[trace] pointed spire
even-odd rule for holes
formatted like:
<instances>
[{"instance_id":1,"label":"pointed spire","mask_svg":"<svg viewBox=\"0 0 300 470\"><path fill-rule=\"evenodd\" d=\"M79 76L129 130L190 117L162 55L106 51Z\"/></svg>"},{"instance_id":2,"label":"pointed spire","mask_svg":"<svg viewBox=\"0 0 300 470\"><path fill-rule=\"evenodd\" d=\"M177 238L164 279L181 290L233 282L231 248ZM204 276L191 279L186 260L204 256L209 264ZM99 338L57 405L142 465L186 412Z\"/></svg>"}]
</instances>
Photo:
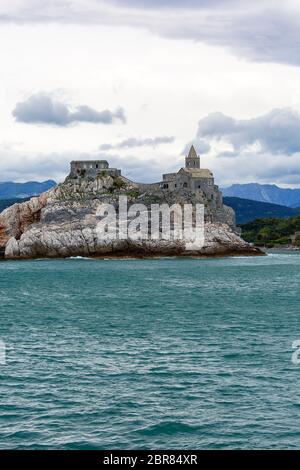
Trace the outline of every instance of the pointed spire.
<instances>
[{"instance_id":1,"label":"pointed spire","mask_svg":"<svg viewBox=\"0 0 300 470\"><path fill-rule=\"evenodd\" d=\"M188 157L189 158L193 158L193 159L198 157L197 153L194 147L194 145L192 145L189 152Z\"/></svg>"}]
</instances>

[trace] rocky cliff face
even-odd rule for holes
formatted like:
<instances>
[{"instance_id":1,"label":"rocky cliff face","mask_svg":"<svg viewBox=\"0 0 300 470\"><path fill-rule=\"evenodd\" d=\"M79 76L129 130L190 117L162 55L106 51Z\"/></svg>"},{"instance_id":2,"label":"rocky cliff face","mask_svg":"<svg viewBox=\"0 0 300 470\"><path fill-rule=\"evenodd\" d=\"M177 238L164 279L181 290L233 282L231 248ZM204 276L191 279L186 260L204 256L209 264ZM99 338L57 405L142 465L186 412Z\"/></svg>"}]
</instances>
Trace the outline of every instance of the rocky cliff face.
<instances>
[{"instance_id":1,"label":"rocky cliff face","mask_svg":"<svg viewBox=\"0 0 300 470\"><path fill-rule=\"evenodd\" d=\"M108 240L100 237L96 227L99 222L97 211L102 204L107 203L113 204L118 212L118 199L120 195L126 195L128 199L128 205L135 203L142 203L148 206L152 204L197 202L197 195L182 192L172 193L168 191L154 192L150 190L142 193L137 185L121 177L103 176L93 179L88 178L78 179L67 178L64 183L38 197L34 197L29 201L9 207L0 214L0 248L6 259L46 257L91 256L170 256L178 255L189 256L194 255L205 256L247 254L251 255L260 254L259 250L251 246L240 238L223 220L232 216L224 205L224 213L219 214L219 219L213 221L210 214L206 215L205 228L205 244L200 250L187 251L183 240Z\"/></svg>"}]
</instances>

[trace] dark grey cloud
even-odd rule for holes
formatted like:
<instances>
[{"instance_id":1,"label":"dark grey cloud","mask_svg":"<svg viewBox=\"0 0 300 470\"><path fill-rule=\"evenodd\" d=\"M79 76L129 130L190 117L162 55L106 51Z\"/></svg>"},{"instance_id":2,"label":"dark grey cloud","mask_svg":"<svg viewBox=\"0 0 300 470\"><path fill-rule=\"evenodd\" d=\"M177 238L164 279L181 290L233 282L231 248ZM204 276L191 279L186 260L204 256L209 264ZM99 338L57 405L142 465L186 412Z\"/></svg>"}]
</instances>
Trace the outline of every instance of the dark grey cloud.
<instances>
[{"instance_id":1,"label":"dark grey cloud","mask_svg":"<svg viewBox=\"0 0 300 470\"><path fill-rule=\"evenodd\" d=\"M116 111L104 110L99 112L90 107L85 105L80 105L82 106L78 106L77 110L69 115L70 122L87 122L96 123L111 124L118 120L124 123L126 122L125 111L119 107Z\"/></svg>"},{"instance_id":2,"label":"dark grey cloud","mask_svg":"<svg viewBox=\"0 0 300 470\"><path fill-rule=\"evenodd\" d=\"M121 6L127 6L137 8L157 9L161 8L165 9L166 8L170 9L179 8L181 9L194 8L198 9L204 7L211 7L211 6L229 3L232 3L232 0L111 0L112 2Z\"/></svg>"},{"instance_id":3,"label":"dark grey cloud","mask_svg":"<svg viewBox=\"0 0 300 470\"><path fill-rule=\"evenodd\" d=\"M103 144L98 148L102 151L106 151L114 149L124 149L129 148L144 147L149 146L154 148L159 145L164 144L173 143L175 139L173 136L159 136L159 137L139 139L140 138L129 138L115 144Z\"/></svg>"},{"instance_id":4,"label":"dark grey cloud","mask_svg":"<svg viewBox=\"0 0 300 470\"><path fill-rule=\"evenodd\" d=\"M98 111L86 105L78 105L75 110L71 110L69 106L55 99L51 95L44 93L39 93L30 96L27 100L17 103L12 113L16 120L19 122L34 124L43 124L61 126L67 126L71 124L83 122L90 123L112 124L116 122L126 123L126 118L123 108L119 108L114 111L106 110Z\"/></svg>"},{"instance_id":5,"label":"dark grey cloud","mask_svg":"<svg viewBox=\"0 0 300 470\"><path fill-rule=\"evenodd\" d=\"M234 183L249 183L254 182L271 184L300 186L300 153L289 156L277 156L276 158L271 154L254 154L250 152L240 154L235 158L227 158L220 160L218 158L212 167L217 183L224 187Z\"/></svg>"},{"instance_id":6,"label":"dark grey cloud","mask_svg":"<svg viewBox=\"0 0 300 470\"><path fill-rule=\"evenodd\" d=\"M164 36L176 39L188 39L205 43L209 45L225 47L235 55L251 61L281 63L295 65L300 65L300 10L294 12L279 6L262 8L258 7L255 12L246 8L234 9L213 8L209 13L203 14L198 10L193 14L188 15L181 25L177 22L161 23L157 28L157 32Z\"/></svg>"},{"instance_id":7,"label":"dark grey cloud","mask_svg":"<svg viewBox=\"0 0 300 470\"><path fill-rule=\"evenodd\" d=\"M235 0L188 0L184 1L150 0L90 0L89 8L86 8L86 0L61 0L58 7L57 0L48 0L42 10L37 0L21 0L12 8L9 2L0 7L0 22L35 23L44 22L77 23L111 25L128 25L139 28L143 27L159 35L177 39L183 38L228 48L236 55L250 60L262 62L273 62L296 65L300 65L300 6L293 2L284 2L277 0L262 0L254 2Z\"/></svg>"},{"instance_id":8,"label":"dark grey cloud","mask_svg":"<svg viewBox=\"0 0 300 470\"><path fill-rule=\"evenodd\" d=\"M264 115L251 119L246 119L238 120L223 114L219 112L210 114L199 121L197 135L197 139L212 139L225 140L231 144L237 155L251 145L256 144L259 146L258 152L265 153L267 152L274 155L291 155L300 151L300 114L296 111L289 108L275 109ZM230 157L234 156L234 152L226 152Z\"/></svg>"}]
</instances>

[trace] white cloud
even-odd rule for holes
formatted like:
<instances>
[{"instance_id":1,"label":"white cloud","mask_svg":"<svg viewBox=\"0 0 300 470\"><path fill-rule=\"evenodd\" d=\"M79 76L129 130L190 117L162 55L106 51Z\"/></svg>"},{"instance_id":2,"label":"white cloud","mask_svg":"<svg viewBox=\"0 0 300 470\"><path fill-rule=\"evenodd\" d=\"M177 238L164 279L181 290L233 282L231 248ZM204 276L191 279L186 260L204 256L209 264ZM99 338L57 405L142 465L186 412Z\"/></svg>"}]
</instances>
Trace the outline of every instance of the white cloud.
<instances>
[{"instance_id":1,"label":"white cloud","mask_svg":"<svg viewBox=\"0 0 300 470\"><path fill-rule=\"evenodd\" d=\"M126 123L125 111L120 107L114 111L106 110L98 111L86 105L79 105L72 111L67 105L54 99L50 94L42 93L38 93L31 96L24 101L17 103L12 113L17 121L29 124L41 124L61 126L67 126L71 124L83 122L89 123L112 124L116 121Z\"/></svg>"}]
</instances>

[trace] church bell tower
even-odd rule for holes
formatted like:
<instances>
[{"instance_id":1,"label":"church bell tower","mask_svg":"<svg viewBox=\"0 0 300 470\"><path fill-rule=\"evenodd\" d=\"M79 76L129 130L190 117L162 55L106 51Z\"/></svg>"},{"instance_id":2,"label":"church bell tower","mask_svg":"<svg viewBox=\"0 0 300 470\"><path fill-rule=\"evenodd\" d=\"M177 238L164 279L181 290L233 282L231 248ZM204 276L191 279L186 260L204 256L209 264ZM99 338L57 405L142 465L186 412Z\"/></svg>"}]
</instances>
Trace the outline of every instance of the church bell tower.
<instances>
[{"instance_id":1,"label":"church bell tower","mask_svg":"<svg viewBox=\"0 0 300 470\"><path fill-rule=\"evenodd\" d=\"M185 167L190 169L195 168L199 169L200 167L200 158L197 154L195 149L193 145L192 145L188 154L185 159Z\"/></svg>"}]
</instances>

